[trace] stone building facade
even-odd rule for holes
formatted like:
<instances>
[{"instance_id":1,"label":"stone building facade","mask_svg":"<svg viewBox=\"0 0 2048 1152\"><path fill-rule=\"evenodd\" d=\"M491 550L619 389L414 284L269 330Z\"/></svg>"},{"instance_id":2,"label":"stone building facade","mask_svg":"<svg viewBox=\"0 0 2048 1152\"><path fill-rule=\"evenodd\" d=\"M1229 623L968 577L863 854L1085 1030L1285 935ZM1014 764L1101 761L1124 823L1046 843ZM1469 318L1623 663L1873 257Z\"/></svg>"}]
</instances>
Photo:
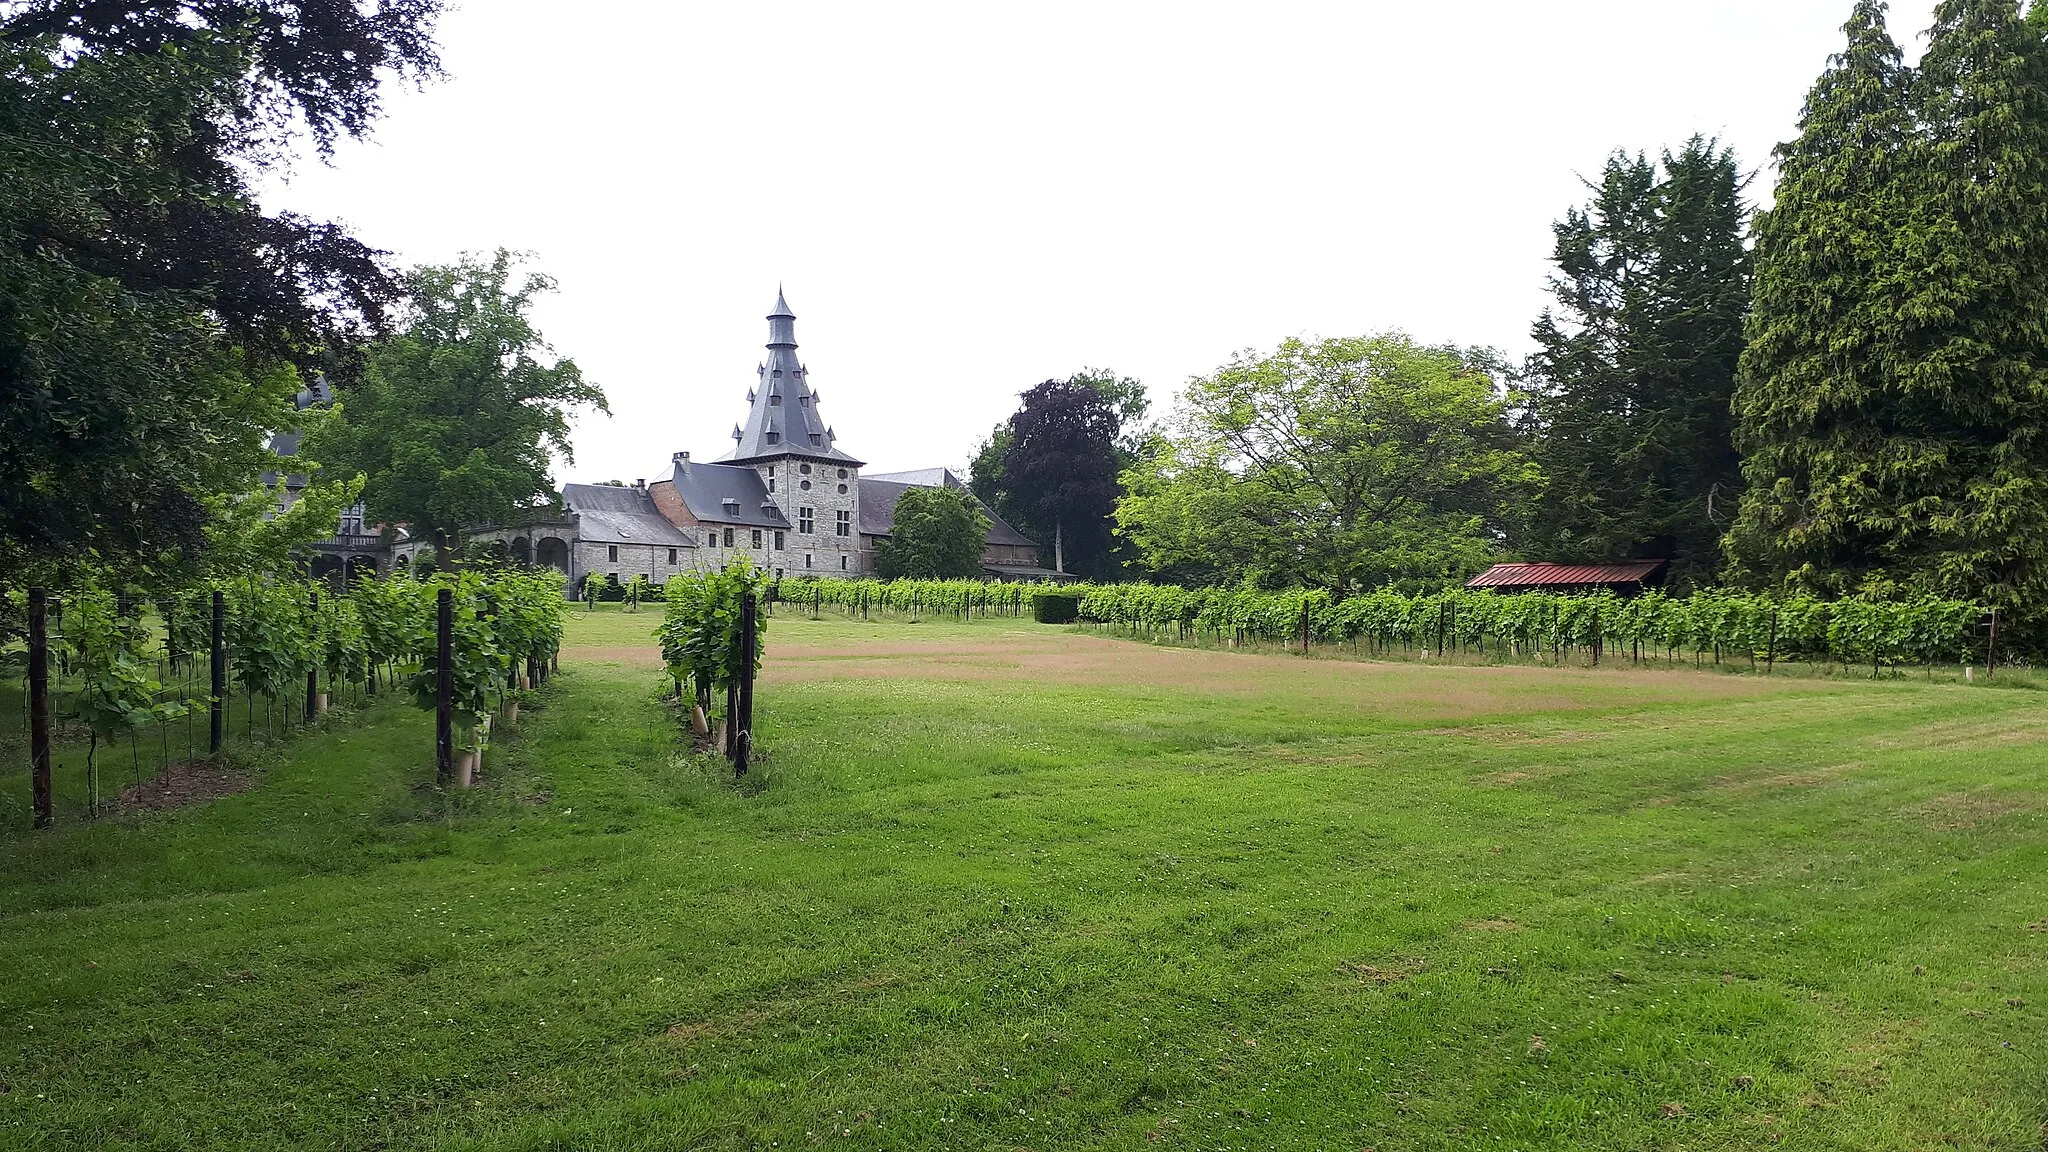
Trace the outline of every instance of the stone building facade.
<instances>
[{"instance_id":1,"label":"stone building facade","mask_svg":"<svg viewBox=\"0 0 2048 1152\"><path fill-rule=\"evenodd\" d=\"M598 572L624 583L637 573L657 584L680 572L716 570L741 557L778 576L863 576L875 573L875 548L892 533L896 500L911 486L966 488L962 479L945 469L862 476L863 462L837 446L835 430L823 420L807 368L798 357L793 315L780 292L769 320L767 353L747 398L747 417L731 431L736 447L717 461L695 461L688 452L674 452L663 475L627 486L572 484L562 488L560 515L516 526L481 528L465 533L466 540L500 540L515 560L558 568L567 574L574 594L587 573ZM1037 544L984 508L992 522L983 557L985 577L1000 580L1066 579L1038 565Z\"/></svg>"},{"instance_id":2,"label":"stone building facade","mask_svg":"<svg viewBox=\"0 0 2048 1152\"><path fill-rule=\"evenodd\" d=\"M876 548L892 534L897 500L911 487L967 488L962 478L944 468L863 476L863 462L839 448L796 350L795 317L780 292L769 320L767 353L748 396L745 421L733 427L734 450L714 462L693 461L689 452L673 453L664 476L627 485L567 484L560 493L560 511L510 526L480 526L464 532L465 542L501 542L512 560L564 571L574 596L586 575L595 572L625 583L638 574L659 585L675 574L719 569L741 557L779 576L867 576L876 572ZM433 548L400 528L365 524L361 505L343 514L336 536L315 546L313 574L342 580L410 565ZM992 523L983 555L984 576L1000 580L1068 580L1039 565L1037 544L984 507ZM322 382L299 396L299 409L330 401ZM296 453L298 433L285 431L274 438L273 449L286 456ZM289 476L284 507L296 498L306 478Z\"/></svg>"}]
</instances>

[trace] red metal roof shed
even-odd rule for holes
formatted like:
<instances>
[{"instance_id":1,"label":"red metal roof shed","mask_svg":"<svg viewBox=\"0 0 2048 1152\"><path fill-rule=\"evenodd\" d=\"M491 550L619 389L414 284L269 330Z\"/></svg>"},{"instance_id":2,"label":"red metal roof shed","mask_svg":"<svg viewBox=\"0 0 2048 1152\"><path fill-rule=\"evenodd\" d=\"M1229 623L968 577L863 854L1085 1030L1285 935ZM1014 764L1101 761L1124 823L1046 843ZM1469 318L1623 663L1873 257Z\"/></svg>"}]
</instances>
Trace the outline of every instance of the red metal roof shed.
<instances>
[{"instance_id":1,"label":"red metal roof shed","mask_svg":"<svg viewBox=\"0 0 2048 1152\"><path fill-rule=\"evenodd\" d=\"M1669 561L1658 559L1599 565L1567 565L1551 563L1511 563L1495 565L1469 581L1465 587L1503 591L1595 591L1603 588L1626 594L1661 585Z\"/></svg>"}]
</instances>

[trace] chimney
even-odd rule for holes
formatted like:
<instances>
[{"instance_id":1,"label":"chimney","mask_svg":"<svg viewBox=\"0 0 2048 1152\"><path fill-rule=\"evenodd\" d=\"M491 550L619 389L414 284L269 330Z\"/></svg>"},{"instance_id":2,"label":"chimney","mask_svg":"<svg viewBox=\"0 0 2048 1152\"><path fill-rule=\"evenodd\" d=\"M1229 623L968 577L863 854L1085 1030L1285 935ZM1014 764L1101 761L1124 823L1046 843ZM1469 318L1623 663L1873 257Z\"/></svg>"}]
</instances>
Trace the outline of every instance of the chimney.
<instances>
[{"instance_id":1,"label":"chimney","mask_svg":"<svg viewBox=\"0 0 2048 1152\"><path fill-rule=\"evenodd\" d=\"M646 480L643 478L636 478L633 485L636 490L644 491L646 487Z\"/></svg>"},{"instance_id":2,"label":"chimney","mask_svg":"<svg viewBox=\"0 0 2048 1152\"><path fill-rule=\"evenodd\" d=\"M672 454L672 460L685 474L690 470L691 460L689 451L679 451Z\"/></svg>"}]
</instances>

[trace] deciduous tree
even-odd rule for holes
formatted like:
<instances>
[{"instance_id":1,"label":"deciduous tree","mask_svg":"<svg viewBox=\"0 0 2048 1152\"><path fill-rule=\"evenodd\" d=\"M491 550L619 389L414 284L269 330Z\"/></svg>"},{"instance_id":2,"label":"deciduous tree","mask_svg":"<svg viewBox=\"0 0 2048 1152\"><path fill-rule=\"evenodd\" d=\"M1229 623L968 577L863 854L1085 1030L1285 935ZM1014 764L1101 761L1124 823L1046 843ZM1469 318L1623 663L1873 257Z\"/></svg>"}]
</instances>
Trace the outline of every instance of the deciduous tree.
<instances>
[{"instance_id":1,"label":"deciduous tree","mask_svg":"<svg viewBox=\"0 0 2048 1152\"><path fill-rule=\"evenodd\" d=\"M375 520L408 525L417 538L445 535L450 544L464 526L501 523L555 502L551 456L573 459L568 438L570 415L578 407L609 411L602 390L587 382L573 360L557 359L529 317L534 298L555 286L545 275L518 273L514 256L502 250L487 261L467 257L454 265L421 267L406 276L408 294L399 332L370 347L360 383L339 393L338 408L306 437L303 453L338 472L364 474L366 510Z\"/></svg>"},{"instance_id":2,"label":"deciduous tree","mask_svg":"<svg viewBox=\"0 0 2048 1152\"><path fill-rule=\"evenodd\" d=\"M1049 380L1025 393L1019 410L980 445L970 469L970 489L996 513L1038 539L1046 561L1063 570L1106 579L1123 566L1109 521L1117 494L1116 475L1132 466L1144 451L1149 398L1141 381L1091 367L1060 381ZM1016 455L1020 428L1030 431L1031 441ZM1012 472L1013 457L1021 470Z\"/></svg>"},{"instance_id":3,"label":"deciduous tree","mask_svg":"<svg viewBox=\"0 0 2048 1152\"><path fill-rule=\"evenodd\" d=\"M297 384L286 368L340 352L378 321L393 289L374 252L334 226L258 209L247 185L248 173L286 162L294 137L307 133L319 148L365 133L377 114L381 80L433 75L435 0L365 3L354 0L20 0L0 4L0 567L12 570L67 559L140 568L190 562L227 495L248 493L268 463L267 434L286 419Z\"/></svg>"},{"instance_id":4,"label":"deciduous tree","mask_svg":"<svg viewBox=\"0 0 2048 1152\"><path fill-rule=\"evenodd\" d=\"M990 522L969 492L952 487L910 487L897 499L891 536L878 547L876 554L878 573L883 579L935 579L979 575Z\"/></svg>"},{"instance_id":5,"label":"deciduous tree","mask_svg":"<svg viewBox=\"0 0 2048 1152\"><path fill-rule=\"evenodd\" d=\"M1489 356L1468 350L1423 347L1399 333L1315 342L1289 340L1270 356L1246 354L1190 385L1165 453L1126 474L1129 492L1116 507L1117 522L1155 570L1277 586L1304 584L1346 594L1402 579L1440 580L1464 576L1492 561L1540 488L1540 473L1508 420L1509 401L1486 368Z\"/></svg>"}]
</instances>

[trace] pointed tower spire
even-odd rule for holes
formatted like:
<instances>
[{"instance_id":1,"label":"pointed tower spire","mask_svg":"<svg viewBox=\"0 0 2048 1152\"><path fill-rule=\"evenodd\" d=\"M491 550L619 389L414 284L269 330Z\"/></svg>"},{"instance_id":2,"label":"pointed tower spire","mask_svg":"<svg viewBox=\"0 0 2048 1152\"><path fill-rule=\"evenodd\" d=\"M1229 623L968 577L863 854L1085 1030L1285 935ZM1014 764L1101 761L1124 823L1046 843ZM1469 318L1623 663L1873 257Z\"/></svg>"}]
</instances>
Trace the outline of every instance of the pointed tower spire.
<instances>
[{"instance_id":1,"label":"pointed tower spire","mask_svg":"<svg viewBox=\"0 0 2048 1152\"><path fill-rule=\"evenodd\" d=\"M797 346L794 334L794 315L786 302L782 288L778 285L778 295L773 311L766 317L770 322L770 336L768 344L769 349L787 348L793 349Z\"/></svg>"},{"instance_id":2,"label":"pointed tower spire","mask_svg":"<svg viewBox=\"0 0 2048 1152\"><path fill-rule=\"evenodd\" d=\"M858 466L859 462L833 446L833 436L818 414L815 395L809 390L807 370L796 355L795 318L779 285L775 306L767 318L769 322L768 356L758 371L759 382L748 397L749 413L736 438L739 442L727 461L744 461L793 456Z\"/></svg>"}]
</instances>

